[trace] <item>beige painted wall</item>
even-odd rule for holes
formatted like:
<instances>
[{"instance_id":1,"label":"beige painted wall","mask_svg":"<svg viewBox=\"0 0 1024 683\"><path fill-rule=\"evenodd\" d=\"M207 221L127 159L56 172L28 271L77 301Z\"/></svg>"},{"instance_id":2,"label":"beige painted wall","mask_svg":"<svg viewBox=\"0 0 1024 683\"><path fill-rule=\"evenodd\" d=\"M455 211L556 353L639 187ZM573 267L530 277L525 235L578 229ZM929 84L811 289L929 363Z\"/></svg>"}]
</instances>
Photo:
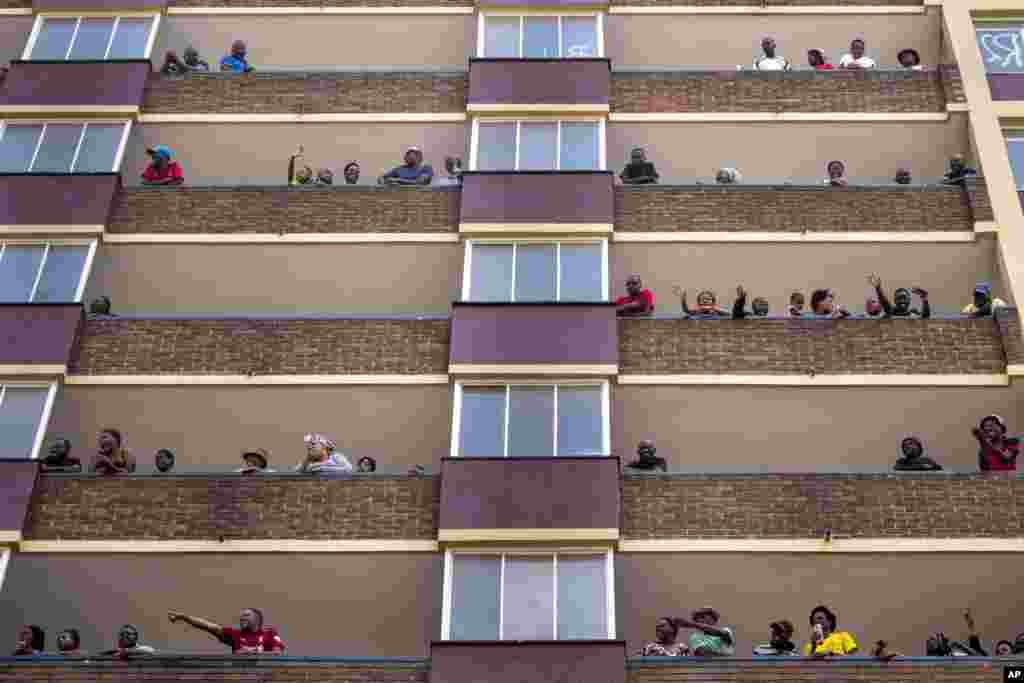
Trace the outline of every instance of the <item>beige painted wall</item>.
<instances>
[{"instance_id":1,"label":"beige painted wall","mask_svg":"<svg viewBox=\"0 0 1024 683\"><path fill-rule=\"evenodd\" d=\"M94 452L97 432L107 426L119 427L138 460L140 471L153 471L153 455L158 448L170 448L177 456L178 469L239 467L241 449L263 447L270 451L273 467L284 471L300 461L305 453L301 438L308 432L321 432L333 437L353 462L365 454L376 458L380 471L405 472L413 464L423 464L436 473L441 457L448 455L450 422L449 387L437 386L346 387L342 386L268 387L105 387L67 386L57 395L47 437L65 436L71 439L78 455L85 461Z\"/></svg>"},{"instance_id":2,"label":"beige painted wall","mask_svg":"<svg viewBox=\"0 0 1024 683\"><path fill-rule=\"evenodd\" d=\"M186 46L192 44L212 66L230 50L231 43L237 39L246 40L250 62L259 70L276 69L334 69L357 66L453 67L465 70L471 50L475 50L475 18L470 15L442 15L438 16L390 15L194 16L171 15L164 19L153 54L154 63L161 63L166 50L175 49L180 56Z\"/></svg>"},{"instance_id":3,"label":"beige painted wall","mask_svg":"<svg viewBox=\"0 0 1024 683\"><path fill-rule=\"evenodd\" d=\"M993 281L997 279L994 238L984 237L973 243L943 244L615 244L610 253L610 275L613 292L624 291L624 281L631 273L639 274L656 296L657 313L680 313L679 301L672 293L672 285L678 284L689 291L689 304L694 305L696 291L710 289L718 295L720 305L731 309L737 284L741 284L754 296L768 298L773 314L783 315L791 291L803 291L808 304L813 289L829 287L837 293L839 301L855 312L863 312L865 297L874 291L866 281L867 275L874 273L881 277L889 298L897 287L921 286L929 292L934 314L955 314L970 301L975 283L980 280Z\"/></svg>"},{"instance_id":4,"label":"beige painted wall","mask_svg":"<svg viewBox=\"0 0 1024 683\"><path fill-rule=\"evenodd\" d=\"M33 21L33 16L0 16L0 65L5 65L12 60L21 59L25 45L31 32Z\"/></svg>"},{"instance_id":5,"label":"beige painted wall","mask_svg":"<svg viewBox=\"0 0 1024 683\"><path fill-rule=\"evenodd\" d=\"M898 65L896 54L907 46L919 51L924 65L935 66L939 55L941 18L938 8L929 8L928 15L860 15L855 17L834 14L739 16L726 14L710 15L611 15L607 18L606 51L615 67L664 66L676 65L682 68L697 69L710 67L734 69L737 64L749 69L755 57L761 54L760 43L764 36L773 36L778 44L778 53L790 60L797 68L808 67L806 53L809 48L820 48L835 65L848 50L851 40L860 36L867 41L867 53L883 67L894 68Z\"/></svg>"},{"instance_id":6,"label":"beige painted wall","mask_svg":"<svg viewBox=\"0 0 1024 683\"><path fill-rule=\"evenodd\" d=\"M146 165L145 149L155 144L169 144L182 166L186 181L189 185L227 185L286 184L288 159L299 144L304 144L307 162L315 168L326 166L334 171L337 182L342 182L342 169L352 159L358 160L362 168L361 184L373 184L382 172L402 163L402 157L407 146L416 145L423 149L426 162L432 164L437 176L444 174L444 157L450 155L465 159L468 148L468 128L465 123L431 124L416 123L252 124L144 124L133 128L126 150L122 170L125 184L139 185L139 177Z\"/></svg>"},{"instance_id":7,"label":"beige painted wall","mask_svg":"<svg viewBox=\"0 0 1024 683\"><path fill-rule=\"evenodd\" d=\"M713 184L715 171L722 166L738 167L746 183L821 183L826 175L826 164L833 159L844 160L851 183L889 183L898 167L910 168L916 182L941 179L949 157L956 153L969 154L966 116L955 114L947 122L875 123L611 123L608 128L607 140L608 168L618 173L627 161L632 146L645 146L648 158L656 165L662 184L693 183L697 178Z\"/></svg>"},{"instance_id":8,"label":"beige painted wall","mask_svg":"<svg viewBox=\"0 0 1024 683\"><path fill-rule=\"evenodd\" d=\"M1004 416L1015 433L1024 431L1024 389L1019 385L1008 388L984 387L830 387L615 386L612 392L612 450L631 459L641 438L655 439L659 454L669 460L671 470L694 472L861 472L889 471L897 456L901 438L912 433L922 438L930 455L954 471L977 471L977 447L969 430L984 416L992 413Z\"/></svg>"},{"instance_id":9,"label":"beige painted wall","mask_svg":"<svg viewBox=\"0 0 1024 683\"><path fill-rule=\"evenodd\" d=\"M103 294L110 296L118 313L229 313L294 314L317 313L448 313L452 301L458 298L462 264L462 245L455 244L199 245L105 245L100 248L84 298L86 302Z\"/></svg>"},{"instance_id":10,"label":"beige painted wall","mask_svg":"<svg viewBox=\"0 0 1024 683\"><path fill-rule=\"evenodd\" d=\"M1024 605L1018 586L1024 567L1024 554L899 554L895 555L696 554L616 555L617 635L627 640L630 654L654 638L654 625L659 616L679 616L706 604L720 610L723 623L736 629L738 656L751 656L752 647L768 640L770 622L788 618L796 628L795 640L801 645L808 639L808 615L816 605L826 604L837 614L839 628L852 633L864 652L881 638L908 656L924 656L926 637L939 630L956 639L968 637L961 613L970 606L983 642L990 653L995 640L1012 638L1020 631Z\"/></svg>"},{"instance_id":11,"label":"beige painted wall","mask_svg":"<svg viewBox=\"0 0 1024 683\"><path fill-rule=\"evenodd\" d=\"M0 598L0 629L11 641L19 624L34 623L47 630L47 648L55 650L57 632L70 626L80 628L85 650L95 652L114 646L118 627L129 622L140 628L143 642L163 650L209 654L231 653L228 649L206 634L179 624L170 624L165 612L174 609L236 627L239 610L251 606L263 610L267 624L277 626L292 655L349 656L428 656L428 641L440 634L441 556L430 554L356 554L49 555L17 555L11 560Z\"/></svg>"}]
</instances>

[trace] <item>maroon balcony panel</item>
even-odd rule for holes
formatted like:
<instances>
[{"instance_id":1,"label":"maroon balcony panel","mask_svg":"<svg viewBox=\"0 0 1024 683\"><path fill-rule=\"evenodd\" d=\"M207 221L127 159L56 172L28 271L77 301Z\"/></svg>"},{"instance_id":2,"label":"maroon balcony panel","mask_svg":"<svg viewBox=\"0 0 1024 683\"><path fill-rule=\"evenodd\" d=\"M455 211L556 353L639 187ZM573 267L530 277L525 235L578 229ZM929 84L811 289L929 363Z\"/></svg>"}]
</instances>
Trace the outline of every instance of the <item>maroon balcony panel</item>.
<instances>
[{"instance_id":1,"label":"maroon balcony panel","mask_svg":"<svg viewBox=\"0 0 1024 683\"><path fill-rule=\"evenodd\" d=\"M590 364L613 365L618 364L618 331L615 306L608 303L580 304L454 303L450 336L450 364Z\"/></svg>"},{"instance_id":2,"label":"maroon balcony panel","mask_svg":"<svg viewBox=\"0 0 1024 683\"><path fill-rule=\"evenodd\" d=\"M1024 73L998 73L996 74L987 74L993 101L1024 101Z\"/></svg>"},{"instance_id":3,"label":"maroon balcony panel","mask_svg":"<svg viewBox=\"0 0 1024 683\"><path fill-rule=\"evenodd\" d=\"M109 217L113 200L119 186L119 175L115 173L108 174L64 175L20 174L0 175L0 225L79 226L105 226Z\"/></svg>"},{"instance_id":4,"label":"maroon balcony panel","mask_svg":"<svg viewBox=\"0 0 1024 683\"><path fill-rule=\"evenodd\" d=\"M161 11L167 6L167 0L32 0L33 12L80 11L144 11L148 10Z\"/></svg>"},{"instance_id":5,"label":"maroon balcony panel","mask_svg":"<svg viewBox=\"0 0 1024 683\"><path fill-rule=\"evenodd\" d=\"M609 59L585 58L551 59L485 59L470 59L470 83L468 99L469 105L478 104L581 104L608 105L610 89L610 63Z\"/></svg>"},{"instance_id":6,"label":"maroon balcony panel","mask_svg":"<svg viewBox=\"0 0 1024 683\"><path fill-rule=\"evenodd\" d=\"M0 365L65 365L69 362L83 319L83 307L79 304L0 304Z\"/></svg>"},{"instance_id":7,"label":"maroon balcony panel","mask_svg":"<svg viewBox=\"0 0 1024 683\"><path fill-rule=\"evenodd\" d=\"M460 220L462 224L485 223L545 223L598 224L611 225L614 220L614 194L612 173L603 171L529 171L525 172L468 172L464 174L460 213Z\"/></svg>"},{"instance_id":8,"label":"maroon balcony panel","mask_svg":"<svg viewBox=\"0 0 1024 683\"><path fill-rule=\"evenodd\" d=\"M590 683L625 683L625 641L528 641L506 642L482 641L436 641L431 643L431 668L430 683L520 683L527 682Z\"/></svg>"},{"instance_id":9,"label":"maroon balcony panel","mask_svg":"<svg viewBox=\"0 0 1024 683\"><path fill-rule=\"evenodd\" d=\"M14 461L6 460L0 462L0 531L20 533L23 529L27 516L37 474L38 467L35 462L27 461Z\"/></svg>"},{"instance_id":10,"label":"maroon balcony panel","mask_svg":"<svg viewBox=\"0 0 1024 683\"><path fill-rule=\"evenodd\" d=\"M141 106L144 90L151 68L147 59L111 62L97 61L75 62L49 62L13 61L5 82L5 92L0 97L0 104L24 106L28 105L49 106Z\"/></svg>"},{"instance_id":11,"label":"maroon balcony panel","mask_svg":"<svg viewBox=\"0 0 1024 683\"><path fill-rule=\"evenodd\" d=\"M446 458L442 461L440 529L618 529L620 520L619 460L613 457L561 457L557 458Z\"/></svg>"},{"instance_id":12,"label":"maroon balcony panel","mask_svg":"<svg viewBox=\"0 0 1024 683\"><path fill-rule=\"evenodd\" d=\"M609 4L609 0L476 0L476 6L483 8L494 7L511 7L529 9L534 7L544 9L552 7L563 8L606 8Z\"/></svg>"}]
</instances>

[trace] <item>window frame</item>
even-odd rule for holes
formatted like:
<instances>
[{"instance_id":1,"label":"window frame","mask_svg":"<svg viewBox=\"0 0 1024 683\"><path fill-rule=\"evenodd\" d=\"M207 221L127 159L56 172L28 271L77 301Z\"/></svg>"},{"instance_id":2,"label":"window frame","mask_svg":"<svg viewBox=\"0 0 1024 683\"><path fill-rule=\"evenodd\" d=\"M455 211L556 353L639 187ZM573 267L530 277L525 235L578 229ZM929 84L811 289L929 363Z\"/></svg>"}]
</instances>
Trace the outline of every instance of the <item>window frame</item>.
<instances>
[{"instance_id":1,"label":"window frame","mask_svg":"<svg viewBox=\"0 0 1024 683\"><path fill-rule=\"evenodd\" d=\"M552 452L550 456L537 456L537 459L581 456L562 456L558 454L558 387L592 387L599 386L601 390L601 446L602 454L588 457L609 457L611 452L610 439L610 384L608 380L599 378L563 379L481 379L456 380L454 387L452 418L452 430L449 456L453 458L461 458L460 447L463 395L466 387L501 387L505 389L504 432L504 441L503 454L490 459L501 460L511 457L508 452L509 443L510 401L512 387L556 387L553 407L554 413L552 440Z\"/></svg>"},{"instance_id":2,"label":"window frame","mask_svg":"<svg viewBox=\"0 0 1024 683\"><path fill-rule=\"evenodd\" d=\"M558 566L557 559L559 555L603 555L605 559L605 606L607 625L607 641L616 639L615 607L614 548L604 547L571 546L565 547L531 548L497 547L459 547L458 549L446 548L444 557L441 640L452 642L461 642L450 640L453 585L453 562L456 555L497 556L501 558L499 574L499 611L498 640L503 642L504 622L505 562L508 556L546 556L552 558L553 568L553 598L554 606L552 642L558 642Z\"/></svg>"},{"instance_id":3,"label":"window frame","mask_svg":"<svg viewBox=\"0 0 1024 683\"><path fill-rule=\"evenodd\" d=\"M53 119L0 119L0 144L8 127L27 126L44 126L35 145L31 158L28 169L19 173L33 174L38 172L33 170L46 135L46 129L49 124L60 125L72 124L81 126L69 171L55 173L47 172L39 174L44 175L56 174L61 175L71 175L79 173L75 168L85 139L85 135L89 125L123 125L122 133L114 157L114 163L111 171L103 171L99 173L118 173L122 163L133 121L122 119L69 120ZM95 173L90 171L80 173Z\"/></svg>"},{"instance_id":4,"label":"window frame","mask_svg":"<svg viewBox=\"0 0 1024 683\"><path fill-rule=\"evenodd\" d=\"M1018 176L1017 169L1014 168L1013 161L1009 153L1009 148L1011 144L1018 144L1024 146L1024 130L1006 130L1004 136L1006 141L1008 160L1010 163L1010 169L1017 192L1024 192L1024 166L1020 170L1019 178Z\"/></svg>"},{"instance_id":5,"label":"window frame","mask_svg":"<svg viewBox=\"0 0 1024 683\"><path fill-rule=\"evenodd\" d=\"M38 460L39 452L46 433L54 402L57 388L57 381L44 382L38 381L11 381L0 379L0 411L3 411L3 403L7 387L47 389L47 393L34 438L33 444L28 461Z\"/></svg>"},{"instance_id":6,"label":"window frame","mask_svg":"<svg viewBox=\"0 0 1024 683\"><path fill-rule=\"evenodd\" d=\"M519 245L556 245L556 293L555 302L561 302L561 244L599 244L601 248L601 284L602 298L598 301L607 303L610 299L608 276L608 263L609 253L607 238L574 237L523 239L504 239L495 237L465 239L462 289L461 290L461 301L472 304L471 294L472 272L472 253L476 245L507 246L513 247L513 266L512 273L513 279L511 285L512 297L509 302L516 302L515 295L515 254Z\"/></svg>"},{"instance_id":7,"label":"window frame","mask_svg":"<svg viewBox=\"0 0 1024 683\"><path fill-rule=\"evenodd\" d=\"M110 60L109 56L121 19L149 18L153 20L147 40L144 54L140 57L126 59L150 60L161 22L161 12L121 12L113 13L103 12L57 12L40 14L36 15L30 35L22 54L21 61L52 61L50 60L32 60L31 55L42 29L43 22L49 19L76 19L76 25L62 61L123 61L121 60ZM108 41L104 57L99 60L71 60L69 57L74 46L83 19L105 19L114 19L111 35Z\"/></svg>"},{"instance_id":8,"label":"window frame","mask_svg":"<svg viewBox=\"0 0 1024 683\"><path fill-rule=\"evenodd\" d=\"M598 167L594 169L574 169L572 170L601 172L607 170L607 131L606 118L598 116L534 117L523 116L517 117L473 117L471 132L470 171L478 171L479 141L479 129L481 124L508 123L515 123L515 161L513 169L492 170L491 172L520 172L520 155L521 123L557 123L555 144L556 162L554 169L527 169L531 171L552 172L561 171L561 143L563 123L596 123L598 127Z\"/></svg>"},{"instance_id":9,"label":"window frame","mask_svg":"<svg viewBox=\"0 0 1024 683\"><path fill-rule=\"evenodd\" d=\"M489 58L486 54L486 22L488 17L519 17L519 41L518 56L509 59L530 59L523 57L525 18L530 17L557 17L558 21L557 29L559 46L559 57L549 59L605 59L604 20L605 12L592 10L532 10L527 12L517 9L490 9L478 12L476 58ZM565 50L563 43L564 39L563 22L564 17L595 17L595 27L596 55L589 57L569 57L562 54Z\"/></svg>"},{"instance_id":10,"label":"window frame","mask_svg":"<svg viewBox=\"0 0 1024 683\"><path fill-rule=\"evenodd\" d=\"M52 246L87 246L88 250L75 292L75 297L70 303L80 303L91 272L98 246L98 239L77 239L73 238L57 239L40 239L18 238L16 239L0 239L0 268L3 268L3 256L8 245L27 246L37 246L41 244L45 246L43 257L38 268L28 301L23 303L33 303L38 290L47 261Z\"/></svg>"}]
</instances>

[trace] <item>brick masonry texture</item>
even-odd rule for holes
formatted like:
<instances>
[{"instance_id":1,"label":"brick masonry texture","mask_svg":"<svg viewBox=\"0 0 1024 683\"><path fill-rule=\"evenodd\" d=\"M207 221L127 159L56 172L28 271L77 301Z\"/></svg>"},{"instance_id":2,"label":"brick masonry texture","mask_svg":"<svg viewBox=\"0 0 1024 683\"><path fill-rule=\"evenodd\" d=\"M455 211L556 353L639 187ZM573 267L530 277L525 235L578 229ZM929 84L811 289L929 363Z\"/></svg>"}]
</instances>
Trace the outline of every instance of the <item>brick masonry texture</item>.
<instances>
[{"instance_id":1,"label":"brick masonry texture","mask_svg":"<svg viewBox=\"0 0 1024 683\"><path fill-rule=\"evenodd\" d=\"M624 374L760 374L774 375L811 374L996 374L1005 372L1005 358L996 323L991 319L844 321L816 320L731 320L705 321L681 319L636 319L619 321L620 372Z\"/></svg>"},{"instance_id":2,"label":"brick masonry texture","mask_svg":"<svg viewBox=\"0 0 1024 683\"><path fill-rule=\"evenodd\" d=\"M379 6L474 6L473 0L289 0L289 6L312 7ZM924 0L767 0L767 6L921 6ZM646 5L724 7L762 7L762 0L612 0L611 5ZM169 0L169 7L247 7L280 6L282 0ZM16 6L30 6L30 0L0 0L0 3L9 2Z\"/></svg>"},{"instance_id":3,"label":"brick masonry texture","mask_svg":"<svg viewBox=\"0 0 1024 683\"><path fill-rule=\"evenodd\" d=\"M103 478L42 475L36 485L24 535L33 540L219 540L295 539L306 540L355 539L436 539L439 502L439 481L434 477L362 477L342 479L319 479L287 476L241 477L212 476Z\"/></svg>"},{"instance_id":4,"label":"brick masonry texture","mask_svg":"<svg viewBox=\"0 0 1024 683\"><path fill-rule=\"evenodd\" d=\"M467 73L354 72L350 73L255 73L250 74L193 74L183 77L151 76L146 88L143 106L144 113L191 113L246 114L287 113L300 114L329 113L445 113L466 111Z\"/></svg>"},{"instance_id":5,"label":"brick masonry texture","mask_svg":"<svg viewBox=\"0 0 1024 683\"><path fill-rule=\"evenodd\" d=\"M994 216L991 205L986 183L982 176L973 179L969 179L965 184L965 193L972 210L974 220L979 221L990 221L994 220Z\"/></svg>"},{"instance_id":6,"label":"brick masonry texture","mask_svg":"<svg viewBox=\"0 0 1024 683\"><path fill-rule=\"evenodd\" d=\"M998 309L996 313L996 319L1008 364L1024 364L1024 340L1019 313L1016 309Z\"/></svg>"},{"instance_id":7,"label":"brick masonry texture","mask_svg":"<svg viewBox=\"0 0 1024 683\"><path fill-rule=\"evenodd\" d=\"M686 113L758 112L863 112L884 113L945 112L946 99L938 72L853 72L849 71L772 73L724 71L704 72L683 71L674 73L612 72L611 113L681 112Z\"/></svg>"},{"instance_id":8,"label":"brick masonry texture","mask_svg":"<svg viewBox=\"0 0 1024 683\"><path fill-rule=\"evenodd\" d=\"M654 664L644 665L638 659L630 662L627 673L627 683L919 683L991 683L1002 679L1002 663L977 662L955 663L940 660L932 662L907 662L899 660L887 663L867 662L814 662L800 661L788 663L738 661L732 659L714 663L671 665Z\"/></svg>"},{"instance_id":9,"label":"brick masonry texture","mask_svg":"<svg viewBox=\"0 0 1024 683\"><path fill-rule=\"evenodd\" d=\"M941 64L938 69L945 98L947 103L966 103L967 101L959 68L954 64Z\"/></svg>"},{"instance_id":10,"label":"brick masonry texture","mask_svg":"<svg viewBox=\"0 0 1024 683\"><path fill-rule=\"evenodd\" d=\"M891 188L848 188L839 190L817 186L745 186L725 188L710 186L658 186L615 188L615 230L624 232L753 231L778 232L841 232L872 231L886 232L949 231L974 231L973 218L967 197L961 189L945 187L903 189Z\"/></svg>"},{"instance_id":11,"label":"brick masonry texture","mask_svg":"<svg viewBox=\"0 0 1024 683\"><path fill-rule=\"evenodd\" d=\"M457 233L460 195L459 189L383 188L365 187L307 188L274 186L262 187L236 187L124 188L115 198L107 231L111 233L174 233L195 234L288 233L343 233L398 232Z\"/></svg>"},{"instance_id":12,"label":"brick masonry texture","mask_svg":"<svg viewBox=\"0 0 1024 683\"><path fill-rule=\"evenodd\" d=\"M960 538L977 537L1014 538L1024 535L1024 516L1017 513L1024 504L1024 480L999 476L962 474L874 475L713 475L627 476L623 483L623 506L622 537L632 539L681 538L821 538L829 527L834 537Z\"/></svg>"},{"instance_id":13,"label":"brick masonry texture","mask_svg":"<svg viewBox=\"0 0 1024 683\"><path fill-rule=\"evenodd\" d=\"M85 375L114 374L283 375L388 374L442 374L448 372L448 320L366 320L350 319L320 320L312 319L296 320L196 319L190 320L101 318L88 320L83 327L78 351L71 364L72 373Z\"/></svg>"}]
</instances>

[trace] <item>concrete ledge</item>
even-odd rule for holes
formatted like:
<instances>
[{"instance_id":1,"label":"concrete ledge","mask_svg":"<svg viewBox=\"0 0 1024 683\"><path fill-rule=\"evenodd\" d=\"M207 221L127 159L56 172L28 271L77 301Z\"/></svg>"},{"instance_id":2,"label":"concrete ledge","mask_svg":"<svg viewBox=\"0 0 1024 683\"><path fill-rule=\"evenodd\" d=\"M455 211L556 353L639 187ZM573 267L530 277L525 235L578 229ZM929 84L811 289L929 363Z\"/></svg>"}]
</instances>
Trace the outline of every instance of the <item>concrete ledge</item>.
<instances>
[{"instance_id":1,"label":"concrete ledge","mask_svg":"<svg viewBox=\"0 0 1024 683\"><path fill-rule=\"evenodd\" d=\"M370 6L338 7L317 6L305 7L273 6L252 6L250 7L170 7L165 11L169 15L196 15L211 16L222 15L235 16L239 15L256 16L305 15L338 15L342 14L355 15L472 15L475 11L474 6L439 6L435 7L423 6L386 6L374 7Z\"/></svg>"},{"instance_id":2,"label":"concrete ledge","mask_svg":"<svg viewBox=\"0 0 1024 683\"><path fill-rule=\"evenodd\" d=\"M157 541L132 540L122 541L77 541L71 540L21 541L19 551L25 553L99 553L103 554L172 553L224 553L231 552L254 553L439 553L439 543L429 540L411 540L357 539L313 541L309 540L269 539L265 540L191 540Z\"/></svg>"},{"instance_id":3,"label":"concrete ledge","mask_svg":"<svg viewBox=\"0 0 1024 683\"><path fill-rule=\"evenodd\" d=\"M609 113L609 122L614 123L717 123L740 122L788 122L792 123L823 122L831 123L842 122L902 123L923 122L946 122L949 118L949 112L886 113L856 112L849 113L837 112L807 113L790 112L784 113L760 112L697 113L673 112L631 113L613 113Z\"/></svg>"},{"instance_id":4,"label":"concrete ledge","mask_svg":"<svg viewBox=\"0 0 1024 683\"><path fill-rule=\"evenodd\" d=\"M743 553L940 553L1017 553L1024 552L1024 538L878 538L836 539L829 541L818 539L748 539L651 539L639 540L623 539L619 541L618 550L623 553L682 553L699 552L722 553L730 552Z\"/></svg>"},{"instance_id":5,"label":"concrete ledge","mask_svg":"<svg viewBox=\"0 0 1024 683\"><path fill-rule=\"evenodd\" d=\"M660 375L620 374L617 379L619 384L640 385L705 385L768 386L976 386L1009 386L1009 375L996 374L960 375L890 375L850 374L782 375L697 375Z\"/></svg>"},{"instance_id":6,"label":"concrete ledge","mask_svg":"<svg viewBox=\"0 0 1024 683\"><path fill-rule=\"evenodd\" d=\"M102 386L274 386L339 385L425 385L448 384L448 375L253 375L68 375L63 382L69 385Z\"/></svg>"},{"instance_id":7,"label":"concrete ledge","mask_svg":"<svg viewBox=\"0 0 1024 683\"><path fill-rule=\"evenodd\" d=\"M138 116L138 122L149 124L172 123L176 124L187 123L205 124L240 123L264 124L269 123L458 123L466 122L468 115L464 112L436 113L342 113L296 114L281 113L265 114L222 114L210 113L188 114L165 114L145 113ZM0 106L0 113L5 113L8 108Z\"/></svg>"},{"instance_id":8,"label":"concrete ledge","mask_svg":"<svg viewBox=\"0 0 1024 683\"><path fill-rule=\"evenodd\" d=\"M727 243L733 242L744 243L972 243L976 238L975 232L957 231L887 232L767 232L712 231L702 232L641 232L624 231L613 233L613 242L634 243Z\"/></svg>"},{"instance_id":9,"label":"concrete ledge","mask_svg":"<svg viewBox=\"0 0 1024 683\"><path fill-rule=\"evenodd\" d=\"M438 535L438 540L443 543L506 542L519 543L592 542L615 541L619 539L619 528L601 529L576 529L546 528L544 529L440 529Z\"/></svg>"},{"instance_id":10,"label":"concrete ledge","mask_svg":"<svg viewBox=\"0 0 1024 683\"><path fill-rule=\"evenodd\" d=\"M648 6L612 5L609 10L609 14L660 14L665 15L692 14L765 15L781 14L798 15L867 15L890 14L925 14L925 6L843 6L831 5L809 6L774 6L768 7L752 6L748 7L718 6L684 6L678 5Z\"/></svg>"},{"instance_id":11,"label":"concrete ledge","mask_svg":"<svg viewBox=\"0 0 1024 683\"><path fill-rule=\"evenodd\" d=\"M591 365L561 364L476 364L454 363L448 366L449 375L458 375L527 376L598 376L602 377L615 376L618 372L618 366L597 364Z\"/></svg>"},{"instance_id":12,"label":"concrete ledge","mask_svg":"<svg viewBox=\"0 0 1024 683\"><path fill-rule=\"evenodd\" d=\"M372 233L238 233L234 234L214 233L197 234L183 233L110 233L105 235L103 239L104 243L121 244L341 244L364 243L460 243L459 235L452 233L426 233L374 232Z\"/></svg>"}]
</instances>

